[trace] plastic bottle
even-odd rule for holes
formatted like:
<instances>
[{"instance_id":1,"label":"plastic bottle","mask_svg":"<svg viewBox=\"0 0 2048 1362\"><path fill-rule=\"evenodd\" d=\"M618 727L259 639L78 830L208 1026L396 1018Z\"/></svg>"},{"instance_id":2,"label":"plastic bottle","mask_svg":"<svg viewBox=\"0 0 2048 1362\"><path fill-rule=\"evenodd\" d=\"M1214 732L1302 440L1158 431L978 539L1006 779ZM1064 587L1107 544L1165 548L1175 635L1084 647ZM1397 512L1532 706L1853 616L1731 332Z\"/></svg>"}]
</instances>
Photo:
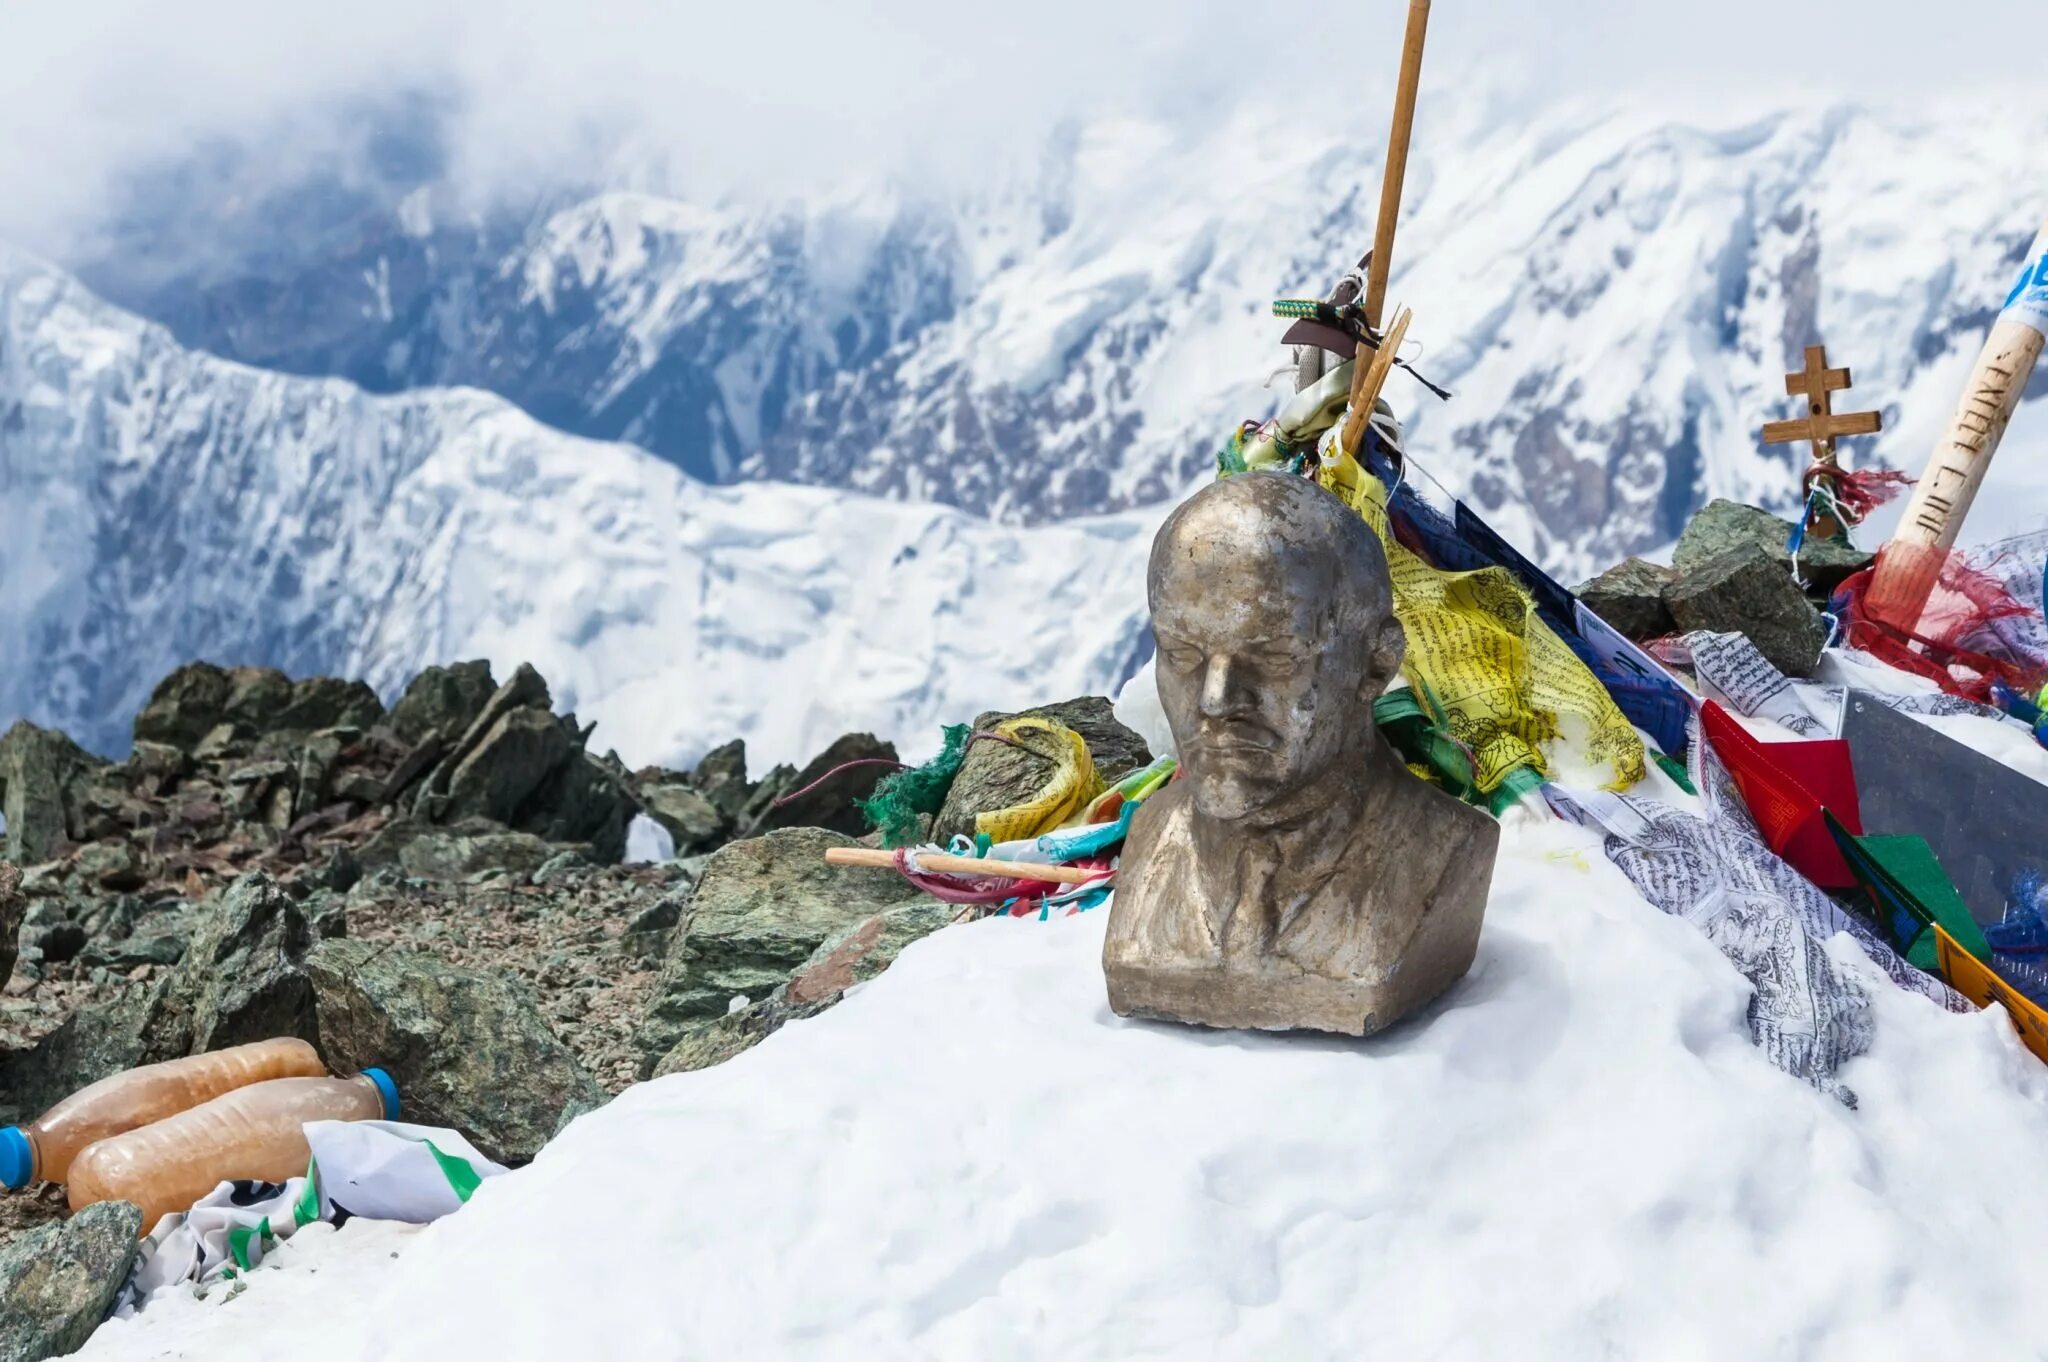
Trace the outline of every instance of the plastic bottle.
<instances>
[{"instance_id":1,"label":"plastic bottle","mask_svg":"<svg viewBox=\"0 0 2048 1362\"><path fill-rule=\"evenodd\" d=\"M35 1181L63 1182L76 1155L97 1141L145 1126L252 1083L283 1077L324 1077L326 1070L313 1046L302 1040L285 1037L135 1068L99 1081L65 1099L28 1125L0 1128L0 1183L17 1190Z\"/></svg>"},{"instance_id":2,"label":"plastic bottle","mask_svg":"<svg viewBox=\"0 0 2048 1362\"><path fill-rule=\"evenodd\" d=\"M351 1079L298 1077L272 1079L235 1090L153 1124L93 1144L74 1159L68 1180L69 1204L74 1211L101 1201L127 1200L141 1207L145 1232L165 1213L185 1211L227 1179L253 1179L279 1183L306 1172L311 1151L302 1129L307 1121L393 1119L398 1113L398 1093L391 1079L379 1069L370 1069Z\"/></svg>"}]
</instances>

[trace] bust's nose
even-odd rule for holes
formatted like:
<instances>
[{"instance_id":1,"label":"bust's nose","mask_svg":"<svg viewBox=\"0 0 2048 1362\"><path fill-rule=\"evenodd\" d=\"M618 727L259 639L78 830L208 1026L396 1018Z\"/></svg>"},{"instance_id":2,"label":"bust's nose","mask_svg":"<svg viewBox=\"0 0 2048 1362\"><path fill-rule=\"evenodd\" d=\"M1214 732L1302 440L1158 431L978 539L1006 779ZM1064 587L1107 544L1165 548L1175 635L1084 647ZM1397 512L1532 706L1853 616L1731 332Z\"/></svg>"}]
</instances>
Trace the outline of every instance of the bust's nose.
<instances>
[{"instance_id":1,"label":"bust's nose","mask_svg":"<svg viewBox=\"0 0 2048 1362\"><path fill-rule=\"evenodd\" d=\"M1246 671L1238 659L1229 653L1215 652L1206 659L1199 700L1200 713L1206 718L1226 718L1241 712L1249 700L1245 685Z\"/></svg>"}]
</instances>

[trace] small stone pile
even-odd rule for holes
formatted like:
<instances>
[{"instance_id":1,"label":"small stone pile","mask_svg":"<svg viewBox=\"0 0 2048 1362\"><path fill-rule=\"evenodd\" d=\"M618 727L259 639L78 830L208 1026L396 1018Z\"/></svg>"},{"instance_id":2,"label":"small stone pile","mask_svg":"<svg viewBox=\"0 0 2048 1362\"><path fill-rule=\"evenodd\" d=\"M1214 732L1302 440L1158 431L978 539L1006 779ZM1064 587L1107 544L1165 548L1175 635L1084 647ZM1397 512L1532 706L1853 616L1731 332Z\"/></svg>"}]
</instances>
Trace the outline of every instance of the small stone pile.
<instances>
[{"instance_id":1,"label":"small stone pile","mask_svg":"<svg viewBox=\"0 0 2048 1362\"><path fill-rule=\"evenodd\" d=\"M1670 568L1633 557L1575 589L1587 607L1624 635L1639 641L1699 630L1744 634L1777 669L1796 678L1812 676L1827 641L1829 628L1819 609L1837 586L1872 563L1872 557L1845 545L1810 537L1802 544L1796 562L1788 544L1796 526L1759 508L1715 499L1696 514L1680 536Z\"/></svg>"}]
</instances>

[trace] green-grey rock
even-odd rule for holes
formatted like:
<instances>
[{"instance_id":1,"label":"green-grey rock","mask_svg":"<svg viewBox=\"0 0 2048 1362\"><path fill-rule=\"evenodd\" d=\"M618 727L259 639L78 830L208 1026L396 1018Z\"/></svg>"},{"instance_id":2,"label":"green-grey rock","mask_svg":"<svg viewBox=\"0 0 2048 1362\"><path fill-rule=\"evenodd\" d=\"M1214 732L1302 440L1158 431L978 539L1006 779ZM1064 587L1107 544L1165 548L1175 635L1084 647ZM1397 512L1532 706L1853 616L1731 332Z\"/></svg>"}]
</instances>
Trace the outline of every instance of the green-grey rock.
<instances>
[{"instance_id":1,"label":"green-grey rock","mask_svg":"<svg viewBox=\"0 0 2048 1362\"><path fill-rule=\"evenodd\" d=\"M427 955L348 940L321 941L305 959L317 1002L320 1051L331 1066L344 1073L380 1065L397 1081L406 1120L458 1129L493 1159L514 1163L530 1160L551 1136L571 1104L602 1102L604 1093L548 1025L531 995L513 979L449 966Z\"/></svg>"},{"instance_id":2,"label":"green-grey rock","mask_svg":"<svg viewBox=\"0 0 2048 1362\"><path fill-rule=\"evenodd\" d=\"M105 764L80 750L66 735L19 720L0 736L0 814L6 819L4 858L22 866L52 860L67 841L79 840L67 810L85 779Z\"/></svg>"},{"instance_id":3,"label":"green-grey rock","mask_svg":"<svg viewBox=\"0 0 2048 1362\"><path fill-rule=\"evenodd\" d=\"M147 987L131 988L113 998L82 1005L28 1051L0 1055L0 1090L17 1109L30 1117L89 1084L145 1062L173 1056L151 1053L152 1041L167 1030L181 1034L164 1005L170 981L161 980Z\"/></svg>"},{"instance_id":4,"label":"green-grey rock","mask_svg":"<svg viewBox=\"0 0 2048 1362\"><path fill-rule=\"evenodd\" d=\"M685 911L651 998L641 1038L643 1052L659 1056L674 1046L689 1023L724 1016L734 995L762 998L784 982L823 943L880 912L925 897L892 870L830 867L823 860L827 848L854 845L852 839L821 829L798 828L730 844L711 856Z\"/></svg>"},{"instance_id":5,"label":"green-grey rock","mask_svg":"<svg viewBox=\"0 0 2048 1362\"><path fill-rule=\"evenodd\" d=\"M497 688L487 661L471 660L444 667L431 666L414 677L387 717L386 724L403 745L414 746L433 733L451 745L461 738L477 718Z\"/></svg>"},{"instance_id":6,"label":"green-grey rock","mask_svg":"<svg viewBox=\"0 0 2048 1362\"><path fill-rule=\"evenodd\" d=\"M970 743L960 770L933 825L933 839L944 845L955 835L973 836L976 814L1014 806L1031 798L1044 786L1053 769L1048 758L1001 742L983 739ZM1012 714L989 712L975 718L975 731L987 731L1010 719L1030 715L1053 719L1078 733L1087 744L1099 776L1109 783L1153 760L1143 738L1116 720L1110 700L1099 697L1083 697Z\"/></svg>"},{"instance_id":7,"label":"green-grey rock","mask_svg":"<svg viewBox=\"0 0 2048 1362\"><path fill-rule=\"evenodd\" d=\"M88 1207L65 1220L53 1222L0 1247L0 1341L0 1358L7 1362L37 1362L77 1352L106 1317L128 1275L139 1246L142 1212L128 1202L103 1202Z\"/></svg>"},{"instance_id":8,"label":"green-grey rock","mask_svg":"<svg viewBox=\"0 0 2048 1362\"><path fill-rule=\"evenodd\" d=\"M165 1005L168 1015L149 1045L150 1059L172 1058L275 1037L315 1038L313 990L302 965L315 936L296 899L264 874L251 872L237 880L219 899L201 908L182 962L170 976Z\"/></svg>"},{"instance_id":9,"label":"green-grey rock","mask_svg":"<svg viewBox=\"0 0 2048 1362\"><path fill-rule=\"evenodd\" d=\"M656 772L636 780L633 788L642 809L671 835L677 856L685 856L711 849L722 843L730 829L729 819L712 799L668 772Z\"/></svg>"},{"instance_id":10,"label":"green-grey rock","mask_svg":"<svg viewBox=\"0 0 2048 1362\"><path fill-rule=\"evenodd\" d=\"M753 789L748 783L744 740L735 739L707 753L692 772L692 782L718 810L728 824L736 822L747 805Z\"/></svg>"},{"instance_id":11,"label":"green-grey rock","mask_svg":"<svg viewBox=\"0 0 2048 1362\"><path fill-rule=\"evenodd\" d=\"M575 741L562 722L545 709L517 708L500 717L453 770L438 817L451 821L471 817L487 818L510 825L526 802L576 751Z\"/></svg>"},{"instance_id":12,"label":"green-grey rock","mask_svg":"<svg viewBox=\"0 0 2048 1362\"><path fill-rule=\"evenodd\" d=\"M4 985L12 973L18 950L20 929L27 910L27 898L20 892L21 872L18 866L0 861L0 985Z\"/></svg>"},{"instance_id":13,"label":"green-grey rock","mask_svg":"<svg viewBox=\"0 0 2048 1362\"><path fill-rule=\"evenodd\" d=\"M1662 594L1677 579L1674 570L1638 557L1632 557L1576 588L1574 594L1588 609L1625 636L1639 640L1672 634L1676 627Z\"/></svg>"},{"instance_id":14,"label":"green-grey rock","mask_svg":"<svg viewBox=\"0 0 2048 1362\"><path fill-rule=\"evenodd\" d=\"M1753 543L1730 550L1690 569L1665 594L1678 629L1739 633L1748 637L1767 660L1787 675L1806 678L1814 672L1827 636L1827 625L1785 570Z\"/></svg>"},{"instance_id":15,"label":"green-grey rock","mask_svg":"<svg viewBox=\"0 0 2048 1362\"><path fill-rule=\"evenodd\" d=\"M189 751L222 722L233 683L226 672L210 663L196 662L177 669L158 684L144 708L138 713L133 728L134 741L158 743Z\"/></svg>"},{"instance_id":16,"label":"green-grey rock","mask_svg":"<svg viewBox=\"0 0 2048 1362\"><path fill-rule=\"evenodd\" d=\"M650 1078L697 1070L722 1063L765 1039L788 1023L814 1016L837 1003L848 989L885 971L907 945L950 924L958 911L957 907L923 897L874 915L826 940L776 991L738 1011L691 1026L653 1066Z\"/></svg>"},{"instance_id":17,"label":"green-grey rock","mask_svg":"<svg viewBox=\"0 0 2048 1362\"><path fill-rule=\"evenodd\" d=\"M375 833L361 848L358 856L363 867L397 866L412 878L456 884L484 870L502 870L524 878L538 871L559 849L538 838L485 819L467 819L446 826L426 824L410 819L397 819Z\"/></svg>"},{"instance_id":18,"label":"green-grey rock","mask_svg":"<svg viewBox=\"0 0 2048 1362\"><path fill-rule=\"evenodd\" d=\"M549 842L587 845L594 860L601 864L616 864L623 858L628 828L638 805L620 775L606 763L578 749L559 766L551 778L525 803L517 817L517 826ZM564 728L572 728L570 721L562 720Z\"/></svg>"},{"instance_id":19,"label":"green-grey rock","mask_svg":"<svg viewBox=\"0 0 2048 1362\"><path fill-rule=\"evenodd\" d=\"M314 732L337 728L366 729L383 717L383 707L375 692L363 681L314 676L292 684L286 704L270 717L268 728L296 732Z\"/></svg>"},{"instance_id":20,"label":"green-grey rock","mask_svg":"<svg viewBox=\"0 0 2048 1362\"><path fill-rule=\"evenodd\" d=\"M760 1043L790 1022L807 1019L828 1009L838 998L806 1004L794 1004L780 990L735 1012L688 1027L652 1067L647 1076L657 1078L704 1069L721 1064Z\"/></svg>"},{"instance_id":21,"label":"green-grey rock","mask_svg":"<svg viewBox=\"0 0 2048 1362\"><path fill-rule=\"evenodd\" d=\"M1710 560L1733 549L1754 545L1789 576L1793 559L1787 545L1795 524L1756 507L1716 498L1696 513L1681 535L1673 557L1673 566L1681 576L1688 575ZM1816 592L1826 593L1874 561L1871 555L1846 545L1809 537L1799 553L1799 570Z\"/></svg>"}]
</instances>

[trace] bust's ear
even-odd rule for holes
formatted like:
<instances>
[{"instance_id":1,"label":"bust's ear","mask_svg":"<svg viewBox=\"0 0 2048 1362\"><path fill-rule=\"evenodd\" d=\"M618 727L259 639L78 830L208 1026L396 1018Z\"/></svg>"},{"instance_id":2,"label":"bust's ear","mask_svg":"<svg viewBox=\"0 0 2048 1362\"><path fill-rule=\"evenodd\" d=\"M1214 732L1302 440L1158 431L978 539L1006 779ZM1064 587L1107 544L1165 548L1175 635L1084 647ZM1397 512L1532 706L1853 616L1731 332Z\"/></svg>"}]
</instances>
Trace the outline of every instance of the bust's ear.
<instances>
[{"instance_id":1,"label":"bust's ear","mask_svg":"<svg viewBox=\"0 0 2048 1362\"><path fill-rule=\"evenodd\" d=\"M1368 693L1361 698L1369 704L1383 694L1399 672L1405 653L1405 634L1397 618L1390 614L1381 624L1373 641L1366 683Z\"/></svg>"}]
</instances>

